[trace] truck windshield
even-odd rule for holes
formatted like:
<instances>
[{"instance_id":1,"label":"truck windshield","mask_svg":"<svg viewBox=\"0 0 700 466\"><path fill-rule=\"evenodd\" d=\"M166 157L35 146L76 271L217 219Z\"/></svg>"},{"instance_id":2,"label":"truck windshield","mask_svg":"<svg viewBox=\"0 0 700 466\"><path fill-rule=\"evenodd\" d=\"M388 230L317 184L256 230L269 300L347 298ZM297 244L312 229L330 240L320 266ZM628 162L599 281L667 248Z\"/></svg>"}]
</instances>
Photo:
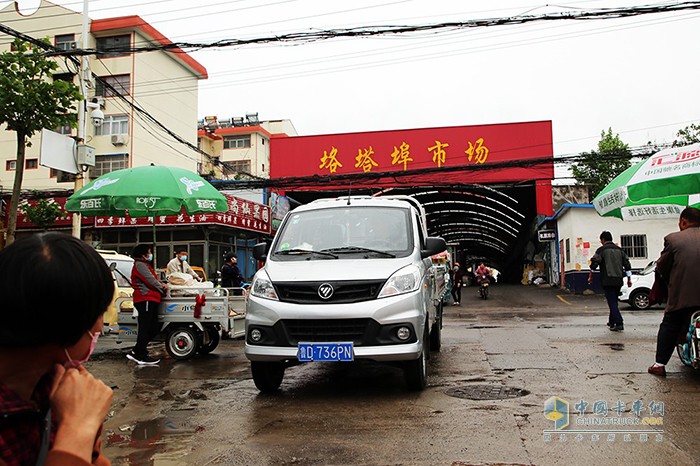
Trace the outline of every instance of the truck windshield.
<instances>
[{"instance_id":1,"label":"truck windshield","mask_svg":"<svg viewBox=\"0 0 700 466\"><path fill-rule=\"evenodd\" d=\"M383 258L402 257L410 254L413 249L413 238L408 209L381 207L350 206L352 207L330 208L291 213L279 232L273 251L273 256L287 260L302 259L297 255L282 252L300 250L335 253L340 259L361 257Z\"/></svg>"}]
</instances>

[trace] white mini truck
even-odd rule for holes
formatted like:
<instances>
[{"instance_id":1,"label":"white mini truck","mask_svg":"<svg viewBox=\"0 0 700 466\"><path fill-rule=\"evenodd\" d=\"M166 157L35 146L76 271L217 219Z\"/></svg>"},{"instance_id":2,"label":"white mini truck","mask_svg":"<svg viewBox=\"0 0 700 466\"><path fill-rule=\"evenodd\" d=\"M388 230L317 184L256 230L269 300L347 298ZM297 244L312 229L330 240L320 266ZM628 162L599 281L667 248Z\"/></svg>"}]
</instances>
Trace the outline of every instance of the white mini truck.
<instances>
[{"instance_id":1,"label":"white mini truck","mask_svg":"<svg viewBox=\"0 0 700 466\"><path fill-rule=\"evenodd\" d=\"M409 389L418 390L425 388L429 353L440 349L444 276L432 263L431 256L447 249L443 238L427 237L425 210L415 199L406 196L376 197L349 196L335 199L322 199L297 208L287 214L271 244L263 243L254 246L254 257L266 262L254 277L247 302L245 354L250 361L254 383L261 392L274 392L280 387L286 368L295 364L322 361L342 362L365 359L402 365Z\"/></svg>"}]
</instances>

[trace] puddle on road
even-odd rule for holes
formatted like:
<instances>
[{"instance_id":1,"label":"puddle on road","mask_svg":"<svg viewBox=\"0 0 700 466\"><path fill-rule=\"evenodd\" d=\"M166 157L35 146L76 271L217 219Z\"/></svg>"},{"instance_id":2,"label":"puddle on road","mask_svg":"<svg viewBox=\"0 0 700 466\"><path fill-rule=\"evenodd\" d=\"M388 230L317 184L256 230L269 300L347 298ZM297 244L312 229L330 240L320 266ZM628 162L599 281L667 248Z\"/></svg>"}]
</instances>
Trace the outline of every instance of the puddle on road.
<instances>
[{"instance_id":1,"label":"puddle on road","mask_svg":"<svg viewBox=\"0 0 700 466\"><path fill-rule=\"evenodd\" d=\"M107 432L106 447L124 448L124 451L130 451L125 455L114 458L115 464L147 464L156 457L166 456L170 459L184 458L192 451L190 444L195 434L206 430L203 426L192 423L190 418L191 414L188 409L169 413L166 417L160 417L149 420L140 421L132 425L122 425L114 432Z\"/></svg>"},{"instance_id":2,"label":"puddle on road","mask_svg":"<svg viewBox=\"0 0 700 466\"><path fill-rule=\"evenodd\" d=\"M607 346L611 349L615 351L622 351L626 348L625 347L624 343L602 343L601 346Z\"/></svg>"}]
</instances>

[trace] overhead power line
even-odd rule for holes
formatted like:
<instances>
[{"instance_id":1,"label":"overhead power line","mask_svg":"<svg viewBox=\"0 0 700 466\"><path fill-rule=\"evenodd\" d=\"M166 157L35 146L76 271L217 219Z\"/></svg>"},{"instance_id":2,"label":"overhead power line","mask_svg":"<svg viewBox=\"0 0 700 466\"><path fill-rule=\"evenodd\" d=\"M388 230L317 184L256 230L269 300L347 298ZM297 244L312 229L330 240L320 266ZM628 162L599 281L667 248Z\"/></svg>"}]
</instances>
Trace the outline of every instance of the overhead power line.
<instances>
[{"instance_id":1,"label":"overhead power line","mask_svg":"<svg viewBox=\"0 0 700 466\"><path fill-rule=\"evenodd\" d=\"M553 158L549 156L535 158L524 160L516 160L476 165L472 164L446 167L433 167L410 170L404 170L331 175L321 175L317 174L309 176L282 177L271 179L243 180L213 180L212 183L219 189L233 188L242 189L276 188L285 189L298 188L302 186L329 186L350 185L354 183L378 183L382 180L392 179L397 183L411 184L411 178L430 174L441 173L445 175L455 173L488 171L513 168L530 168L539 167L546 168L548 164L559 165L566 165L585 160L586 154L578 154ZM644 146L639 148L632 148L627 154L601 155L601 159L608 161L632 160L652 155L660 148ZM459 183L449 182L437 183L450 185ZM545 177L540 179L554 180L554 177Z\"/></svg>"},{"instance_id":2,"label":"overhead power line","mask_svg":"<svg viewBox=\"0 0 700 466\"><path fill-rule=\"evenodd\" d=\"M700 0L670 4L657 4L640 6L559 12L537 15L519 15L507 17L417 25L364 26L306 32L297 32L279 35L246 39L225 39L209 43L179 42L168 44L150 44L131 47L120 47L110 48L110 52L130 53L147 52L160 50L177 51L185 51L276 43L307 43L346 37L359 38L429 32L436 33L461 29L514 25L546 21L575 20L601 20L623 18L650 14L674 12L700 9ZM60 51L59 55L91 55L98 52L94 49L77 49L66 51Z\"/></svg>"}]
</instances>

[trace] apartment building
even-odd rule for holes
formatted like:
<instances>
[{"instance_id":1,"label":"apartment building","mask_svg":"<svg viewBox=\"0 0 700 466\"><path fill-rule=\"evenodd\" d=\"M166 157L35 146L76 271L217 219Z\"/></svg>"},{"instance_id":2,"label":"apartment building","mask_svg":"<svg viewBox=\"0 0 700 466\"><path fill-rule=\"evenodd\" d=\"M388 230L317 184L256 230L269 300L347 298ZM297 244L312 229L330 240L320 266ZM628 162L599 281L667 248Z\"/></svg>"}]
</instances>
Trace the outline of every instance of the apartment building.
<instances>
[{"instance_id":1,"label":"apartment building","mask_svg":"<svg viewBox=\"0 0 700 466\"><path fill-rule=\"evenodd\" d=\"M199 169L200 173L219 179L233 179L237 177L243 177L247 174L261 178L269 178L270 168L270 139L275 137L296 136L297 132L290 120L272 120L260 121L257 113L250 113L243 117L221 118L214 116L208 116L198 122L198 141L200 149L211 155L211 159L205 158Z\"/></svg>"},{"instance_id":2,"label":"apartment building","mask_svg":"<svg viewBox=\"0 0 700 466\"><path fill-rule=\"evenodd\" d=\"M170 40L137 15L89 21L88 47L96 49L98 54L89 56L89 66L92 72L105 81L93 80L85 98L98 103L105 115L104 123L98 127L88 124L86 143L96 149L96 164L89 172L90 179L114 170L150 164L176 166L195 171L202 158L198 152L177 141L154 123L151 117L194 147L197 143L198 81L207 78L207 70L192 57L178 49L167 52L162 50L137 53L115 52L114 48L133 47L157 44L171 44ZM41 38L47 37L57 48L67 50L82 46L82 14L44 0L36 11L29 15L20 14L12 2L0 11L0 23L32 37ZM58 179L54 170L41 166L39 158L40 137L36 134L27 150L23 190L51 190L72 189L72 182ZM0 127L0 187L4 195L10 191L14 179L16 144L14 132L4 131ZM66 79L78 83L77 69L72 62L58 58L59 69L53 79ZM0 33L0 51L8 51L14 37ZM55 127L53 130L67 135L76 134L76 129ZM137 106L146 112L138 112Z\"/></svg>"}]
</instances>

